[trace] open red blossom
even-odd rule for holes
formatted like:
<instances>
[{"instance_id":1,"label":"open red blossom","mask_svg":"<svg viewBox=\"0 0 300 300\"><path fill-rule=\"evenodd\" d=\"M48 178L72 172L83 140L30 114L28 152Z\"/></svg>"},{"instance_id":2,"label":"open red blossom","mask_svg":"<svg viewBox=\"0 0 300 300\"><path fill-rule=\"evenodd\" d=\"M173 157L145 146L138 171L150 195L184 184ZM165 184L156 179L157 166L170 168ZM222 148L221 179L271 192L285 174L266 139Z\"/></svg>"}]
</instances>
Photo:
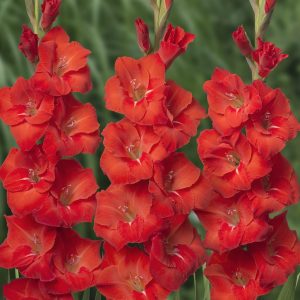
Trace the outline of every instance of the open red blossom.
<instances>
[{"instance_id":1,"label":"open red blossom","mask_svg":"<svg viewBox=\"0 0 300 300\"><path fill-rule=\"evenodd\" d=\"M61 27L55 27L46 34L39 45L39 62L36 69L36 73L34 76L35 88L46 91L52 95L57 96L66 95L72 92L76 92L85 93L91 89L91 83L90 72L87 63L87 57L90 53L90 51L84 48L77 42L70 42L69 37Z\"/></svg>"},{"instance_id":2,"label":"open red blossom","mask_svg":"<svg viewBox=\"0 0 300 300\"><path fill-rule=\"evenodd\" d=\"M45 281L51 281L55 277L53 272L51 263L52 257L52 253L51 251L54 245L56 236L56 229L39 224L34 221L32 217L29 216L20 218L13 216L6 217L8 229L8 234L6 239L0 246L0 266L3 268L17 268L20 270L21 274L29 278L38 279Z\"/></svg>"},{"instance_id":3,"label":"open red blossom","mask_svg":"<svg viewBox=\"0 0 300 300\"><path fill-rule=\"evenodd\" d=\"M166 66L168 68L172 63L175 59L177 57L185 52L189 44L194 41L195 35L184 31L181 27L173 27L172 24L169 24L166 29L163 39L162 39L158 53L160 57Z\"/></svg>"},{"instance_id":4,"label":"open red blossom","mask_svg":"<svg viewBox=\"0 0 300 300\"><path fill-rule=\"evenodd\" d=\"M268 288L272 288L283 284L287 279L289 275L293 273L300 262L300 244L298 240L296 232L289 229L286 217L286 212L269 221L270 225L273 226L273 231L266 240L260 243L256 243L249 245L250 250L258 267L261 274L260 281L262 286Z\"/></svg>"},{"instance_id":5,"label":"open red blossom","mask_svg":"<svg viewBox=\"0 0 300 300\"><path fill-rule=\"evenodd\" d=\"M48 129L43 144L43 148L49 157L73 156L82 153L94 153L99 145L100 141L99 130L99 125L95 109L90 103L83 104L77 100L70 94L66 96L58 98L54 115L51 125Z\"/></svg>"},{"instance_id":6,"label":"open red blossom","mask_svg":"<svg viewBox=\"0 0 300 300\"><path fill-rule=\"evenodd\" d=\"M223 135L231 135L235 130L239 130L245 123L251 115L261 108L261 100L258 93L253 85L245 85L239 76L222 69L217 68L213 74L211 80L205 82L203 88L207 95L209 106L209 115L213 123L213 127Z\"/></svg>"},{"instance_id":7,"label":"open red blossom","mask_svg":"<svg viewBox=\"0 0 300 300\"><path fill-rule=\"evenodd\" d=\"M152 197L148 190L148 186L147 182L140 182L133 185L112 185L105 191L98 193L97 198L97 209L95 219L95 224L94 229L97 235L103 238L109 243L119 250L128 243L142 243L148 240L150 236L158 232L161 228L161 222L156 215L151 214L152 201Z\"/></svg>"},{"instance_id":8,"label":"open red blossom","mask_svg":"<svg viewBox=\"0 0 300 300\"><path fill-rule=\"evenodd\" d=\"M44 0L41 7L42 8L42 12L41 25L44 31L48 31L53 23L57 17L58 16L61 3L61 0Z\"/></svg>"},{"instance_id":9,"label":"open red blossom","mask_svg":"<svg viewBox=\"0 0 300 300\"><path fill-rule=\"evenodd\" d=\"M243 300L256 300L258 296L268 293L270 289L260 287L259 276L258 270L253 257L250 251L245 251L242 247L234 250L220 254L214 253L211 257L205 270L205 276L207 276L211 284L211 300L232 300L236 299Z\"/></svg>"},{"instance_id":10,"label":"open red blossom","mask_svg":"<svg viewBox=\"0 0 300 300\"><path fill-rule=\"evenodd\" d=\"M199 210L196 212L202 224L207 231L204 243L205 247L220 252L231 250L243 245L264 240L272 228L264 217L259 218L255 217L254 212L251 207L252 201L244 194L238 195L232 198L226 199L220 196L216 196L205 210Z\"/></svg>"},{"instance_id":11,"label":"open red blossom","mask_svg":"<svg viewBox=\"0 0 300 300\"><path fill-rule=\"evenodd\" d=\"M54 105L54 97L48 95L38 91L33 87L32 80L25 80L23 77L19 78L11 89L6 88L2 89L2 95L0 107L0 116L5 123L10 126L11 131L18 144L22 150L27 151L29 150L43 137L48 126L49 121L53 115Z\"/></svg>"},{"instance_id":12,"label":"open red blossom","mask_svg":"<svg viewBox=\"0 0 300 300\"><path fill-rule=\"evenodd\" d=\"M161 217L166 217L171 216L177 213L188 214L192 210L196 208L204 208L210 199L211 193L210 185L206 179L201 174L200 169L187 159L183 153L174 153L164 160L160 162L155 163L153 179L150 181L149 190L154 196L153 212Z\"/></svg>"},{"instance_id":13,"label":"open red blossom","mask_svg":"<svg viewBox=\"0 0 300 300\"><path fill-rule=\"evenodd\" d=\"M253 84L259 92L262 102L262 109L253 114L247 124L246 131L249 142L253 144L263 156L267 158L280 152L285 146L287 141L295 138L300 126L290 107L289 101L285 95L278 89L273 90L261 81L257 80Z\"/></svg>"},{"instance_id":14,"label":"open red blossom","mask_svg":"<svg viewBox=\"0 0 300 300\"><path fill-rule=\"evenodd\" d=\"M157 149L156 147L160 141L160 139L153 131L151 127L141 126L132 123L126 119L124 119L116 123L109 123L101 134L105 137L103 142L105 148L100 160L100 166L113 184L129 184L137 182L141 180L148 179L153 175L153 161L163 159L167 154L164 149Z\"/></svg>"},{"instance_id":15,"label":"open red blossom","mask_svg":"<svg viewBox=\"0 0 300 300\"><path fill-rule=\"evenodd\" d=\"M43 203L40 209L34 212L34 218L39 222L51 226L60 226L69 227L75 224L83 222L92 222L95 210L96 202L95 194L98 188L92 169L84 169L76 160L62 160L57 163L55 174L56 172L55 181L51 189L49 199Z\"/></svg>"},{"instance_id":16,"label":"open red blossom","mask_svg":"<svg viewBox=\"0 0 300 300\"><path fill-rule=\"evenodd\" d=\"M233 32L232 37L235 43L241 52L244 56L250 56L253 50L251 43L243 26L240 26Z\"/></svg>"},{"instance_id":17,"label":"open red blossom","mask_svg":"<svg viewBox=\"0 0 300 300\"><path fill-rule=\"evenodd\" d=\"M191 93L185 90L172 81L168 81L167 84L168 88L166 91L166 104L169 120L166 125L154 125L154 132L161 137L161 143L167 152L173 152L187 144L192 136L196 135L200 120L207 116L204 109L200 105L196 99L194 99Z\"/></svg>"},{"instance_id":18,"label":"open red blossom","mask_svg":"<svg viewBox=\"0 0 300 300\"><path fill-rule=\"evenodd\" d=\"M105 100L107 109L123 114L133 122L144 125L164 124L168 121L166 113L165 102L165 67L161 60L157 54L153 54L144 57L137 60L129 57L121 57L116 60L115 67L116 75L110 78L107 82L105 88Z\"/></svg>"},{"instance_id":19,"label":"open red blossom","mask_svg":"<svg viewBox=\"0 0 300 300\"><path fill-rule=\"evenodd\" d=\"M60 229L57 234L56 242L53 251L53 261L55 277L55 280L45 283L45 287L50 294L59 295L85 290L95 285L97 275L101 263L100 250L100 246L101 242L82 238L74 231L71 229Z\"/></svg>"},{"instance_id":20,"label":"open red blossom","mask_svg":"<svg viewBox=\"0 0 300 300\"><path fill-rule=\"evenodd\" d=\"M20 278L13 281L3 287L3 294L7 300L14 300L18 299L27 300L73 300L72 294L60 295L51 295L47 293L43 287L43 284L38 280L24 278Z\"/></svg>"},{"instance_id":21,"label":"open red blossom","mask_svg":"<svg viewBox=\"0 0 300 300\"><path fill-rule=\"evenodd\" d=\"M248 192L248 196L252 199L252 208L256 215L261 215L265 213L270 213L279 211L283 209L287 206L295 204L299 202L299 194L300 194L298 181L294 170L287 160L280 154L277 154L272 160L273 167L271 173L260 179L254 181L252 186L251 191Z\"/></svg>"},{"instance_id":22,"label":"open red blossom","mask_svg":"<svg viewBox=\"0 0 300 300\"><path fill-rule=\"evenodd\" d=\"M174 217L169 219L169 227L165 230L155 236L152 240L149 248L150 262L150 271L155 280L160 283L161 286L171 291L177 290L199 267L204 261L206 257L204 249L202 245L200 237L195 229L189 221L186 215L177 215Z\"/></svg>"},{"instance_id":23,"label":"open red blossom","mask_svg":"<svg viewBox=\"0 0 300 300\"><path fill-rule=\"evenodd\" d=\"M204 172L209 178L212 185L216 191L220 193L223 197L227 198L231 197L241 191L249 190L253 181L267 175L271 170L271 162L260 156L256 149L249 143L245 136L236 131L231 137L223 137L214 130L205 130L200 135L198 139L198 153L204 165Z\"/></svg>"},{"instance_id":24,"label":"open red blossom","mask_svg":"<svg viewBox=\"0 0 300 300\"><path fill-rule=\"evenodd\" d=\"M38 59L38 41L39 39L37 34L33 33L33 32L27 25L23 25L22 28L22 33L20 39L20 41L18 47L19 49L23 54L31 63L35 63Z\"/></svg>"},{"instance_id":25,"label":"open red blossom","mask_svg":"<svg viewBox=\"0 0 300 300\"><path fill-rule=\"evenodd\" d=\"M102 265L102 269L97 279L97 287L102 295L111 300L161 300L166 299L170 292L161 287L153 278L150 272L150 268L149 257L141 250L137 248L126 247L118 252L112 247L105 242L104 247L105 253Z\"/></svg>"},{"instance_id":26,"label":"open red blossom","mask_svg":"<svg viewBox=\"0 0 300 300\"><path fill-rule=\"evenodd\" d=\"M0 168L0 177L3 183L4 188L7 190L7 196L8 204L13 213L19 216L22 216L30 213L35 210L38 210L43 203L48 200L48 193L55 179L55 171L54 173L55 163L48 160L45 154L42 150L40 146L35 146L30 152L22 152L21 150L14 148L11 150Z\"/></svg>"},{"instance_id":27,"label":"open red blossom","mask_svg":"<svg viewBox=\"0 0 300 300\"><path fill-rule=\"evenodd\" d=\"M257 63L258 67L258 71L259 75L263 78L267 77L272 70L277 67L277 66L280 62L288 57L288 55L287 54L283 54L281 49L276 47L273 43L269 42L265 42L260 38L258 38L258 48L252 52L252 56L253 60Z\"/></svg>"}]
</instances>

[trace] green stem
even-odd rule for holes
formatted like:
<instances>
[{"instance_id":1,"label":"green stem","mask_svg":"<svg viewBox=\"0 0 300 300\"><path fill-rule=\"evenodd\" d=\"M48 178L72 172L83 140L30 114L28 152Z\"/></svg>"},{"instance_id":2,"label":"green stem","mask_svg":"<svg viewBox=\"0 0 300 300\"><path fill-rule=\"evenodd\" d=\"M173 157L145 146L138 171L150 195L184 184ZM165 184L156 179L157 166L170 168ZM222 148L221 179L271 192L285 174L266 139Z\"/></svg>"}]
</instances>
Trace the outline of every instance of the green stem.
<instances>
[{"instance_id":1,"label":"green stem","mask_svg":"<svg viewBox=\"0 0 300 300\"><path fill-rule=\"evenodd\" d=\"M18 269L15 269L15 279L18 279L19 277L19 273Z\"/></svg>"},{"instance_id":2,"label":"green stem","mask_svg":"<svg viewBox=\"0 0 300 300\"><path fill-rule=\"evenodd\" d=\"M37 34L39 33L39 0L35 0L34 8L35 20L34 29L34 33Z\"/></svg>"},{"instance_id":3,"label":"green stem","mask_svg":"<svg viewBox=\"0 0 300 300\"><path fill-rule=\"evenodd\" d=\"M198 300L197 289L197 278L196 271L193 275L194 285L194 300Z\"/></svg>"}]
</instances>

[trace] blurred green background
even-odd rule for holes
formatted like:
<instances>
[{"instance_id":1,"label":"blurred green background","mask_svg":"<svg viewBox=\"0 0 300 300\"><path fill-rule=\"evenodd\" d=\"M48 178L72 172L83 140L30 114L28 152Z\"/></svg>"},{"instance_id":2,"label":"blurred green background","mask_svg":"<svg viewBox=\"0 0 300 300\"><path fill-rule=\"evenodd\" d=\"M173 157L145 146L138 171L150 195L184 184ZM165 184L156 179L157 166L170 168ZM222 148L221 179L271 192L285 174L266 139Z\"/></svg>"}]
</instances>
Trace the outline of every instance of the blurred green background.
<instances>
[{"instance_id":1,"label":"blurred green background","mask_svg":"<svg viewBox=\"0 0 300 300\"><path fill-rule=\"evenodd\" d=\"M232 31L240 24L244 25L251 37L253 29L253 16L249 1L233 0L176 0L169 20L174 23L197 35L196 40L189 48L186 54L178 59L168 72L168 77L176 81L185 88L191 91L203 106L207 106L205 97L202 90L202 83L208 79L216 66L222 67L242 76L246 82L250 82L251 76L247 64L234 45L231 38ZM114 73L114 61L119 56L131 56L137 58L141 56L136 41L134 23L135 18L143 17L153 30L152 21L152 11L148 0L63 0L60 17L57 23L63 26L70 35L72 40L76 40L92 51L89 63L92 73L94 87L92 92L83 96L77 96L84 102L92 102L97 109L99 120L103 129L108 122L117 120L119 116L104 109L103 96L103 89L105 81ZM284 61L270 77L267 82L273 87L280 87L291 100L294 113L300 119L300 41L299 37L300 27L300 1L290 0L278 2L267 36L269 40L275 43L290 55L289 59ZM19 76L30 77L33 71L31 66L18 50L18 42L21 31L21 24L29 24L23 1L0 0L0 86L12 85ZM102 150L101 147L96 155L87 155L79 157L85 166L93 168L102 189L109 184L99 169L98 162ZM300 177L300 136L290 143L284 151ZM0 123L0 162L2 163L10 148L15 145L8 129L4 124ZM3 215L10 213L6 205L5 193L0 186L0 243L4 240L6 233L6 228ZM298 205L289 209L289 218L291 227L300 233L300 206ZM200 166L200 162L197 156L195 139L183 149L195 163ZM181 299L193 299L194 288L191 278L180 292ZM91 226L87 225L80 225L77 229L84 235L93 237ZM0 286L7 282L8 274L7 270L0 270ZM263 299L277 299L278 290ZM201 271L199 271L198 290L202 291ZM201 124L199 131L211 125L206 121ZM300 299L300 291L297 295L295 299ZM9 275L13 278L13 271Z\"/></svg>"}]
</instances>

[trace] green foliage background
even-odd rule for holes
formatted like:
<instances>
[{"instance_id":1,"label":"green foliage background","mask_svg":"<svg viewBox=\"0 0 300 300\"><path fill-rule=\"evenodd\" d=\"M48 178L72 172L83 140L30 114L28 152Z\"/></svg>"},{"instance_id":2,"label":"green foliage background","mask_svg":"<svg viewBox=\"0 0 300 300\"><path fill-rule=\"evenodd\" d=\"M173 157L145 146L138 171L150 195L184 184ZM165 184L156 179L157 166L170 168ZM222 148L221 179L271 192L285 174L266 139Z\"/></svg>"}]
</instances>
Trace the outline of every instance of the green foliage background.
<instances>
[{"instance_id":1,"label":"green foliage background","mask_svg":"<svg viewBox=\"0 0 300 300\"><path fill-rule=\"evenodd\" d=\"M207 106L205 97L202 90L202 83L208 79L216 66L222 67L242 76L244 80L250 82L251 76L247 65L244 59L239 53L232 42L231 33L240 24L244 24L249 34L253 32L253 16L249 1L233 0L176 0L171 15L170 21L197 35L197 39L190 47L186 54L178 59L168 72L168 77L174 80L193 93L203 106ZM72 40L77 40L93 52L89 62L92 72L94 88L89 94L79 97L83 102L88 101L93 103L97 109L99 119L102 129L108 122L117 120L119 116L104 109L103 100L103 91L104 83L114 72L114 61L119 56L131 56L137 58L141 56L136 43L134 24L135 17L143 17L152 27L152 11L148 0L63 0L61 15L57 23L63 26L70 35ZM299 37L300 27L300 2L293 0L279 1L274 14L267 38L275 43L290 55L271 76L268 82L272 87L280 87L291 100L291 104L296 115L300 120L300 105L299 101L300 93L300 41ZM23 1L0 0L0 86L12 85L19 76L30 77L33 69L18 50L18 42L21 31L21 25L29 23ZM96 155L81 156L80 159L86 167L92 167L102 189L109 184L99 169L98 164L101 148ZM0 123L0 162L2 163L10 148L15 145L8 129L4 124ZM291 162L300 177L300 136L295 141L290 142L284 152ZM6 204L5 193L0 186L0 243L6 237L6 228L3 214L10 214ZM300 233L300 206L298 205L289 209L289 218L291 227ZM192 278L180 291L181 299L193 299L194 288ZM194 162L200 166L196 151L195 139L183 149ZM90 225L82 225L77 228L82 235L94 237ZM8 275L7 270L0 270L0 286L6 283ZM198 289L201 295L202 289L201 270L198 275ZM276 299L278 292L277 288L271 295L264 297L264 299ZM199 130L210 126L209 122L205 120ZM300 291L297 295L295 299L300 299ZM13 272L9 275L13 278Z\"/></svg>"}]
</instances>

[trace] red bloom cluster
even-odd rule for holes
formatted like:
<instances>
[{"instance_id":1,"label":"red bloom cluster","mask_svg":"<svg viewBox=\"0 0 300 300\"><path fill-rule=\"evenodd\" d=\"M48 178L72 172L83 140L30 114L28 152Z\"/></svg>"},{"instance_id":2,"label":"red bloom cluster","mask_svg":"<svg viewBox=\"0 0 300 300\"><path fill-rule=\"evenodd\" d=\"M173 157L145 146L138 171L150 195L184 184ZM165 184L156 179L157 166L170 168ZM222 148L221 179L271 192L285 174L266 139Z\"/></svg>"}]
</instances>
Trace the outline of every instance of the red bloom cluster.
<instances>
[{"instance_id":1,"label":"red bloom cluster","mask_svg":"<svg viewBox=\"0 0 300 300\"><path fill-rule=\"evenodd\" d=\"M213 251L204 274L209 278L212 287L211 294L212 300L231 299L255 300L259 296L267 293L273 288L284 283L300 262L300 245L295 232L289 229L285 212L272 219L268 214L277 212L299 201L299 187L295 173L289 163L280 153L288 141L296 137L300 125L291 110L289 101L281 90L269 88L262 80L254 80L252 84L246 85L239 76L222 69L216 69L211 79L204 84L204 90L207 94L209 106L209 113L214 129L202 131L198 139L198 152L204 166L204 176L210 181L215 193L206 208L195 211L206 230L204 245ZM259 48L253 51L247 36L241 26L233 35L242 53L249 59L253 58L260 76L265 78L283 57L277 48L259 40Z\"/></svg>"},{"instance_id":2,"label":"red bloom cluster","mask_svg":"<svg viewBox=\"0 0 300 300\"><path fill-rule=\"evenodd\" d=\"M89 104L82 104L72 96L72 92L86 93L92 86L87 61L90 51L84 48L78 42L70 42L68 36L61 27L50 28L57 15L61 1L45 0L42 5L41 29L45 32L44 38L40 38L24 25L19 48L30 62L37 63L35 74L29 79L19 78L13 86L1 88L0 117L10 128L20 149L15 148L11 150L0 168L0 177L7 192L8 205L14 215L6 217L8 232L7 238L0 246L0 266L6 268L17 268L23 277L14 281L4 287L4 295L8 300L19 299L72 299L71 293L83 290L95 285L101 262L100 252L100 242L81 238L71 227L82 222L91 222L95 213L97 185L92 170L83 168L79 162L69 157L80 153L94 153L100 141L98 123L95 109Z\"/></svg>"},{"instance_id":3,"label":"red bloom cluster","mask_svg":"<svg viewBox=\"0 0 300 300\"><path fill-rule=\"evenodd\" d=\"M189 142L190 138L196 134L200 120L205 117L205 112L191 94L172 81L167 81L165 76L166 68L178 55L184 51L191 40L192 35L170 25L167 29L159 50L139 59L123 57L117 59L115 65L116 74L107 81L105 88L105 96L106 108L126 116L117 123L109 123L103 131L105 149L100 160L100 166L112 183L108 189L97 194L97 205L94 229L97 235L106 241L104 248L105 252L97 287L101 293L110 299L165 299L170 292L178 289L187 279L204 262L205 254L200 237L188 218L189 213L196 208L204 208L209 191L208 184L201 174L200 170L187 159L184 154L174 152ZM145 53L150 50L147 25L139 19L136 23L139 46ZM131 248L128 244L140 244L139 248Z\"/></svg>"}]
</instances>

